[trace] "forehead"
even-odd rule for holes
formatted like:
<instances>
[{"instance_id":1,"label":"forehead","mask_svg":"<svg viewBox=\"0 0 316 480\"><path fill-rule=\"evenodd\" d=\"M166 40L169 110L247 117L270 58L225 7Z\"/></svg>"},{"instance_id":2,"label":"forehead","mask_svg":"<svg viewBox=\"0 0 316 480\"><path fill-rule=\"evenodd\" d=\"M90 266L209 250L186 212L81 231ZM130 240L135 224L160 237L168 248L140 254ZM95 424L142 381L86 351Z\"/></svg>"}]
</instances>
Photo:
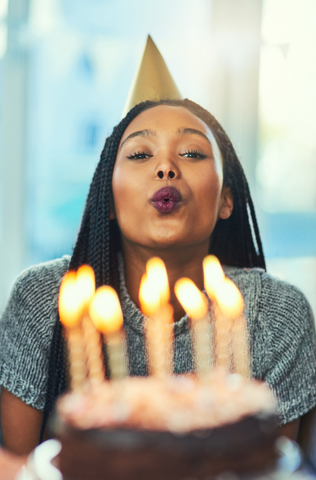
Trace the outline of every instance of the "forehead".
<instances>
[{"instance_id":1,"label":"forehead","mask_svg":"<svg viewBox=\"0 0 316 480\"><path fill-rule=\"evenodd\" d=\"M134 132L145 129L149 129L154 130L157 134L165 132L175 133L180 128L193 128L199 130L203 133L208 136L212 144L216 141L211 130L203 121L185 108L180 106L174 106L160 105L149 109L139 114L128 126L123 134L121 142L129 135Z\"/></svg>"}]
</instances>

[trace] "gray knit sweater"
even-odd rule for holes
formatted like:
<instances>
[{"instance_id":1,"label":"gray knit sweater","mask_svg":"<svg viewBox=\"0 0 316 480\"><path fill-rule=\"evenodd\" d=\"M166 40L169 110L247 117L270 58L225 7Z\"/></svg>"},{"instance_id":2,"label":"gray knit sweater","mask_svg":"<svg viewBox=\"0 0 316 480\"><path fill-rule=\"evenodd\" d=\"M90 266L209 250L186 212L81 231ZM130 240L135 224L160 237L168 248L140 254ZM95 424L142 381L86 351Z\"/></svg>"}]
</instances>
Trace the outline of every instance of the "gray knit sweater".
<instances>
[{"instance_id":1,"label":"gray knit sweater","mask_svg":"<svg viewBox=\"0 0 316 480\"><path fill-rule=\"evenodd\" d=\"M227 267L224 272L239 288L244 298L251 352L253 377L266 381L277 395L281 424L289 422L303 415L316 405L316 339L312 313L308 303L300 291L284 282L271 277L261 269L243 269ZM40 410L44 407L48 369L48 361L53 329L58 311L57 303L59 287L62 277L68 268L70 257L66 255L60 259L41 264L30 268L21 273L14 285L11 296L0 323L0 384L27 403ZM143 316L130 298L123 280L121 286L121 300L128 343L130 375L147 375L143 330ZM187 316L174 324L175 373L189 372L192 368L191 344Z\"/></svg>"}]
</instances>

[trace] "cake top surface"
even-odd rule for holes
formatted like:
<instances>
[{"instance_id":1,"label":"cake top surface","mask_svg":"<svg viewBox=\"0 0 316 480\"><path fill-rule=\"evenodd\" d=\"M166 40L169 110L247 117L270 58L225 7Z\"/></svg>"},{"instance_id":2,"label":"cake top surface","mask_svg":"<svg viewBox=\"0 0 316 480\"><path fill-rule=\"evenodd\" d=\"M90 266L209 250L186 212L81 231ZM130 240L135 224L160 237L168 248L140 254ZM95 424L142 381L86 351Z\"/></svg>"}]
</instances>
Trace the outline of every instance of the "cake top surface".
<instances>
[{"instance_id":1,"label":"cake top surface","mask_svg":"<svg viewBox=\"0 0 316 480\"><path fill-rule=\"evenodd\" d=\"M128 428L144 430L169 431L182 433L194 430L214 428L236 422L248 416L258 415L263 416L273 414L275 410L275 400L267 384L253 380L249 381L236 374L227 374L217 368L206 380L200 381L193 375L180 375L159 380L153 377L131 377L118 381L104 381L101 385L86 390L80 393L71 392L63 396L59 401L57 407L57 413L64 423L70 426L81 429L97 429Z\"/></svg>"}]
</instances>

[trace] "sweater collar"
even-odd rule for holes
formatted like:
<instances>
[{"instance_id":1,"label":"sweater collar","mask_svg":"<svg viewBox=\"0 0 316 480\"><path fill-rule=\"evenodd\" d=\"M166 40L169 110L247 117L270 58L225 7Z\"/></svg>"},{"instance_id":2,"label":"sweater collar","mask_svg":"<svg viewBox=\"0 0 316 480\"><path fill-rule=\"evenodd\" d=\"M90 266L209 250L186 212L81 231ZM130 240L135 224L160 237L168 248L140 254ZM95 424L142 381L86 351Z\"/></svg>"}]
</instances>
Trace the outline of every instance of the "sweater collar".
<instances>
[{"instance_id":1,"label":"sweater collar","mask_svg":"<svg viewBox=\"0 0 316 480\"><path fill-rule=\"evenodd\" d=\"M146 318L141 312L130 297L126 287L125 280L124 260L121 252L119 252L118 257L119 276L120 282L120 299L123 312L124 319L124 323L140 333L143 333L144 323L146 322ZM173 323L174 335L177 335L189 328L189 321L187 313L178 321Z\"/></svg>"}]
</instances>

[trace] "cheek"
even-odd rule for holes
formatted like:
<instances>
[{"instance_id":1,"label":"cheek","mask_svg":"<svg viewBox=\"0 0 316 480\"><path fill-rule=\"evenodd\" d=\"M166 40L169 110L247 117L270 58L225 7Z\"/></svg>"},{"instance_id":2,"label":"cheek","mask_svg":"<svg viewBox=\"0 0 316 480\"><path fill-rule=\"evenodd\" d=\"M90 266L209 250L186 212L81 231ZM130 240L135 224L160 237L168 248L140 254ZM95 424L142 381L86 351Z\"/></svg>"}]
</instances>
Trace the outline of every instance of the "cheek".
<instances>
[{"instance_id":1,"label":"cheek","mask_svg":"<svg viewBox=\"0 0 316 480\"><path fill-rule=\"evenodd\" d=\"M194 227L199 234L209 236L212 232L218 219L222 186L222 181L215 170L209 171L200 172L200 177L195 187L196 196L196 200L195 204L197 205L196 214L194 221Z\"/></svg>"},{"instance_id":2,"label":"cheek","mask_svg":"<svg viewBox=\"0 0 316 480\"><path fill-rule=\"evenodd\" d=\"M211 171L207 170L202 172L200 172L198 181L196 183L195 191L196 191L200 203L211 212L218 207L221 193L222 186L222 182L221 178L213 168Z\"/></svg>"},{"instance_id":3,"label":"cheek","mask_svg":"<svg viewBox=\"0 0 316 480\"><path fill-rule=\"evenodd\" d=\"M131 216L138 211L138 204L140 201L140 193L142 190L142 186L145 187L139 171L138 173L133 170L121 165L116 165L113 172L112 187L115 209L117 220L120 226L131 221Z\"/></svg>"},{"instance_id":4,"label":"cheek","mask_svg":"<svg viewBox=\"0 0 316 480\"><path fill-rule=\"evenodd\" d=\"M118 218L117 217L117 221L123 212L124 214L124 207L128 202L130 197L132 197L133 183L128 181L128 176L124 173L124 169L116 165L113 172L112 185L112 189L115 207L116 214Z\"/></svg>"}]
</instances>

